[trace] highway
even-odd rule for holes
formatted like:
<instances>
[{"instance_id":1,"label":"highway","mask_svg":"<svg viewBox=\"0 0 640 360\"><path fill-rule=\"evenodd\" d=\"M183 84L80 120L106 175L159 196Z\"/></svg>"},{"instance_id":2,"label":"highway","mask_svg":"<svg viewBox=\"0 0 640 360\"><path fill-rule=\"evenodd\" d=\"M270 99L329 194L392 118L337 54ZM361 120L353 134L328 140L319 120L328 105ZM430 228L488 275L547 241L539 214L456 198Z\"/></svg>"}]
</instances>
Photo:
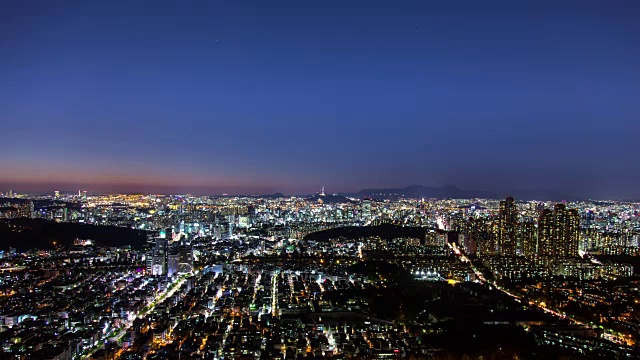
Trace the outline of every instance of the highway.
<instances>
[{"instance_id":1,"label":"highway","mask_svg":"<svg viewBox=\"0 0 640 360\"><path fill-rule=\"evenodd\" d=\"M484 278L483 274L478 270L470 259L454 244L448 243L449 246L463 263L468 263L478 279L482 283L489 285L494 288L513 298L518 302L523 303L522 298L500 286L494 281L490 281ZM558 311L536 302L527 302L527 304L531 306L558 317L569 321L573 324L586 326L595 330L599 330L595 326L585 323ZM628 345L627 339L620 335L613 334L612 330L604 329L605 330L601 335L602 338L620 345Z\"/></svg>"}]
</instances>

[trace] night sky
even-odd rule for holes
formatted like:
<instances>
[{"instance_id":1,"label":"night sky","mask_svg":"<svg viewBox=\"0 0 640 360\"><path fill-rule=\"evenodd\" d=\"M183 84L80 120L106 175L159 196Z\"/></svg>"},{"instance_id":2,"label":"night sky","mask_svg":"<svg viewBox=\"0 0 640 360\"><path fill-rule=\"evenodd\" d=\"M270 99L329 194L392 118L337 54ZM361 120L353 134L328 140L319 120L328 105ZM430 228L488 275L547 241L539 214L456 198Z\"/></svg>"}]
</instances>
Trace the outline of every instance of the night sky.
<instances>
[{"instance_id":1,"label":"night sky","mask_svg":"<svg viewBox=\"0 0 640 360\"><path fill-rule=\"evenodd\" d=\"M64 190L220 193L314 192L324 185L329 193L372 187L400 187L412 184L494 190L512 188L561 190L578 196L640 198L640 141L640 1L475 1L202 1L5 1L0 4L0 190Z\"/></svg>"}]
</instances>

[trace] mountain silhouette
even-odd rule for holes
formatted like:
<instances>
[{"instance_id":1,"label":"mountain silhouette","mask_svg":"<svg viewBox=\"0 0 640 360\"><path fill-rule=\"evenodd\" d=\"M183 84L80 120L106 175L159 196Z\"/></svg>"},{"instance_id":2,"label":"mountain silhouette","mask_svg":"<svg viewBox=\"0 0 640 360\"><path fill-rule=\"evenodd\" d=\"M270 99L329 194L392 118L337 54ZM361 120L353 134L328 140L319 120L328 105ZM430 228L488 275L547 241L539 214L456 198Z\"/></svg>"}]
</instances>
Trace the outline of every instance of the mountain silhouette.
<instances>
[{"instance_id":1,"label":"mountain silhouette","mask_svg":"<svg viewBox=\"0 0 640 360\"><path fill-rule=\"evenodd\" d=\"M464 190L452 185L447 185L440 187L433 187L417 185L411 185L403 188L364 189L352 195L359 198L368 197L375 199L389 199L405 197L408 198L498 198L497 194L488 191L470 190Z\"/></svg>"},{"instance_id":2,"label":"mountain silhouette","mask_svg":"<svg viewBox=\"0 0 640 360\"><path fill-rule=\"evenodd\" d=\"M344 195L358 198L387 199L410 198L467 199L479 198L498 199L502 199L512 195L517 200L537 200L560 201L565 200L572 201L581 200L580 198L572 195L564 194L554 190L540 189L512 189L505 191L495 192L480 190L465 190L453 185L447 185L440 187L435 187L416 185L410 185L403 188L388 188L364 189L356 193Z\"/></svg>"}]
</instances>

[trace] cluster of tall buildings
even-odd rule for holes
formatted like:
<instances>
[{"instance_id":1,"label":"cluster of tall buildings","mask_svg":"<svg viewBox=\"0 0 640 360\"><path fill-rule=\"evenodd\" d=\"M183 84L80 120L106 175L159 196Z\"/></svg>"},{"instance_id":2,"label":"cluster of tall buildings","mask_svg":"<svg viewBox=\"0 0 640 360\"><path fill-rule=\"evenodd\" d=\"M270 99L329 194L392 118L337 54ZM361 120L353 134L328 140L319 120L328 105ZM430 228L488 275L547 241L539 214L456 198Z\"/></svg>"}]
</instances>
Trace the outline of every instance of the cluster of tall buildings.
<instances>
[{"instance_id":1,"label":"cluster of tall buildings","mask_svg":"<svg viewBox=\"0 0 640 360\"><path fill-rule=\"evenodd\" d=\"M181 274L191 273L193 269L194 260L192 247L183 243L177 244L170 244L170 240L165 236L161 236L156 239L154 248L147 252L145 257L146 263L146 273L155 276L160 276L173 277L174 275ZM170 229L166 231L172 231Z\"/></svg>"},{"instance_id":2,"label":"cluster of tall buildings","mask_svg":"<svg viewBox=\"0 0 640 360\"><path fill-rule=\"evenodd\" d=\"M472 249L477 251L479 256L503 256L508 257L522 255L529 257L554 258L572 258L578 256L580 229L580 217L577 209L569 209L563 204L556 204L552 210L542 207L538 209L538 220L520 217L514 197L509 197L500 202L498 216L490 220L482 219L469 219L466 232L472 243Z\"/></svg>"},{"instance_id":3,"label":"cluster of tall buildings","mask_svg":"<svg viewBox=\"0 0 640 360\"><path fill-rule=\"evenodd\" d=\"M564 204L555 204L553 211L546 209L542 210L538 223L538 240L535 254L546 257L561 258L576 257L578 254L580 227L580 217L577 209L567 209Z\"/></svg>"},{"instance_id":4,"label":"cluster of tall buildings","mask_svg":"<svg viewBox=\"0 0 640 360\"><path fill-rule=\"evenodd\" d=\"M34 218L34 204L31 200L9 199L11 200L0 205L0 218L19 218L23 217L28 218Z\"/></svg>"}]
</instances>

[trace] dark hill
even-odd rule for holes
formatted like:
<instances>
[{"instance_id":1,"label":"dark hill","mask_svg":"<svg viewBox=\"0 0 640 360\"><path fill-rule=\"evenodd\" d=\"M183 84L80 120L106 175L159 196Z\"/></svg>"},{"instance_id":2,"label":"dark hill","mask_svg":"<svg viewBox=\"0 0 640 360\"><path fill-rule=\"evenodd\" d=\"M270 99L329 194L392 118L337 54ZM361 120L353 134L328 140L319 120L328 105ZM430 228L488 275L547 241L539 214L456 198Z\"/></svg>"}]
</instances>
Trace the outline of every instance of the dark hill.
<instances>
[{"instance_id":1,"label":"dark hill","mask_svg":"<svg viewBox=\"0 0 640 360\"><path fill-rule=\"evenodd\" d=\"M348 272L357 274L368 275L376 274L384 276L392 276L403 275L407 273L406 270L397 265L391 264L385 261L375 260L365 260L350 266L349 267Z\"/></svg>"},{"instance_id":2,"label":"dark hill","mask_svg":"<svg viewBox=\"0 0 640 360\"><path fill-rule=\"evenodd\" d=\"M58 245L72 246L75 238L95 240L98 246L125 246L129 245L135 248L141 248L148 240L145 231L121 227L92 225L75 223L60 223L39 219L20 218L0 222L0 249L7 249L12 246L20 251L24 251L35 248L40 249L52 249L54 240Z\"/></svg>"},{"instance_id":3,"label":"dark hill","mask_svg":"<svg viewBox=\"0 0 640 360\"><path fill-rule=\"evenodd\" d=\"M417 238L424 239L427 231L434 230L429 228L415 227L404 227L386 224L384 225L376 226L354 227L343 227L330 229L307 234L304 238L304 240L326 241L337 238L354 239L376 236L388 240L403 237Z\"/></svg>"},{"instance_id":4,"label":"dark hill","mask_svg":"<svg viewBox=\"0 0 640 360\"><path fill-rule=\"evenodd\" d=\"M400 266L383 261L377 260L366 260L353 265L348 268L348 272L351 273L360 274L368 277L377 278L399 282L405 282L410 281L411 277L409 272Z\"/></svg>"}]
</instances>

